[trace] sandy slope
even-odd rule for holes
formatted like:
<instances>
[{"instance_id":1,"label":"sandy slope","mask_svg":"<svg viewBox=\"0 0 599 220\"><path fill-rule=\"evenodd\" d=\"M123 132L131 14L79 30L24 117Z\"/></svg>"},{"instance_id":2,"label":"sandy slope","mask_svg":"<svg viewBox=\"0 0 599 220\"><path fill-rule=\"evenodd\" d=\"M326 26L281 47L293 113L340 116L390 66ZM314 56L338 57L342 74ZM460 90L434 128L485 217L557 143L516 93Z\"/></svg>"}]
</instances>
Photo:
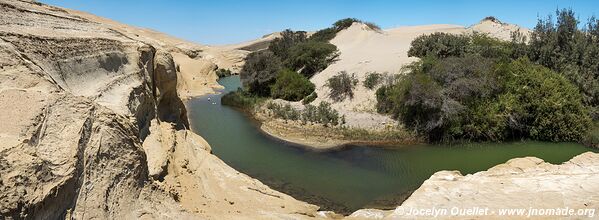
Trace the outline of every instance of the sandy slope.
<instances>
[{"instance_id":1,"label":"sandy slope","mask_svg":"<svg viewBox=\"0 0 599 220\"><path fill-rule=\"evenodd\" d=\"M375 112L376 99L374 90L366 89L362 84L368 72L398 74L402 66L418 59L407 55L411 42L418 36L439 32L458 34L464 34L476 32L485 33L500 39L509 40L512 31L521 31L528 34L527 29L520 29L517 25L504 24L488 20L484 20L479 23L470 27L440 24L436 25L413 26L401 27L379 31L375 31L360 23L355 23L350 27L338 33L331 43L337 46L340 52L339 60L310 79L316 86L319 98L314 102L327 101L333 103L333 107L345 114L349 125L358 127L375 128L381 127L382 122L393 122L388 117L370 113ZM350 73L354 73L360 82L355 91L355 97L351 100L347 99L341 102L335 103L328 98L329 88L325 86L327 80L341 71L346 71Z\"/></svg>"}]
</instances>

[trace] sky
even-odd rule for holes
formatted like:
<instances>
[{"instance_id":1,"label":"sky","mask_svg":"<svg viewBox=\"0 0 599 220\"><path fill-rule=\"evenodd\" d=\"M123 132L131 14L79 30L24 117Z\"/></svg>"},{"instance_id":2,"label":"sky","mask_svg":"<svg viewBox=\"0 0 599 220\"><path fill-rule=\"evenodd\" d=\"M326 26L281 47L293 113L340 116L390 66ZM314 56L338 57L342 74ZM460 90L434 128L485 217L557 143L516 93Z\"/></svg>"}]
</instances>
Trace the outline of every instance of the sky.
<instances>
[{"instance_id":1,"label":"sky","mask_svg":"<svg viewBox=\"0 0 599 220\"><path fill-rule=\"evenodd\" d=\"M503 22L511 23L530 28L534 27L539 16L544 17L555 12L559 8L572 8L580 19L586 23L587 18L593 15L599 18L599 0L502 0L498 1L466 0L443 1L419 0L406 1L402 0L258 0L251 1L237 0L216 0L210 1L192 0L40 0L47 4L79 10L105 17L127 24L152 29L201 44L217 45L238 43L259 38L264 35L287 29L313 31L328 27L338 19L352 17L376 23L384 29L407 25L452 24L468 26L476 23L486 16L494 16Z\"/></svg>"}]
</instances>

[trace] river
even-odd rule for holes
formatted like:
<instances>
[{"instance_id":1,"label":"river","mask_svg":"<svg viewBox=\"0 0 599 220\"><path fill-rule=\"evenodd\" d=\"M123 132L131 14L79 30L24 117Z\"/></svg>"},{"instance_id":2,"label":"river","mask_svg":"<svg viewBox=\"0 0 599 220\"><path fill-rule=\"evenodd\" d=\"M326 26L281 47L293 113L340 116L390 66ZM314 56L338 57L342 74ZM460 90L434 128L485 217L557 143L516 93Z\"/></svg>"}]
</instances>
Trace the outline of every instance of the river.
<instances>
[{"instance_id":1,"label":"river","mask_svg":"<svg viewBox=\"0 0 599 220\"><path fill-rule=\"evenodd\" d=\"M298 199L319 205L324 209L346 213L363 207L390 208L396 206L407 196L435 172L442 170L459 170L463 175L481 171L516 157L534 156L555 164L561 163L583 152L596 150L574 143L554 143L527 141L504 143L475 143L455 145L433 145L399 146L393 149L368 146L350 146L330 152L316 152L274 139L260 132L254 123L244 113L220 104L220 97L226 92L236 90L240 85L239 76L230 76L218 81L226 88L219 94L208 95L192 99L187 103L192 130L206 139L211 146L213 153L232 167L252 177L260 180L274 189L287 193Z\"/></svg>"}]
</instances>

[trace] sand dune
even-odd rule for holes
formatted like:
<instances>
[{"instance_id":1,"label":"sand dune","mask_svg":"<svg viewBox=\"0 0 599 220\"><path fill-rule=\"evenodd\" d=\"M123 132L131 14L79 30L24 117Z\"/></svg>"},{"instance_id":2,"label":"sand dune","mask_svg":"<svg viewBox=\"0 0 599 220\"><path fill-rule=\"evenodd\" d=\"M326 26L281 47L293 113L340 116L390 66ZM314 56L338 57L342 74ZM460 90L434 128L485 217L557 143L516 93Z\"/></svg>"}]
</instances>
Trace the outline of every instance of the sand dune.
<instances>
[{"instance_id":1,"label":"sand dune","mask_svg":"<svg viewBox=\"0 0 599 220\"><path fill-rule=\"evenodd\" d=\"M394 123L391 119L385 116L374 114L376 102L375 90L369 90L362 85L368 72L398 74L403 65L410 63L419 59L406 56L412 41L419 36L439 32L458 34L469 34L475 32L485 33L493 37L504 40L509 40L513 31L519 31L528 35L529 30L514 25L501 23L497 21L486 19L470 27L444 24L400 27L386 30L374 30L361 23L355 23L350 27L338 33L331 43L337 46L340 52L339 60L310 79L316 86L316 91L319 97L314 103L325 101L333 103L333 107L346 116L348 125L357 127L370 128L378 128L384 126L383 124ZM354 73L360 82L354 91L355 95L353 99L335 103L329 97L329 89L326 85L326 81L341 71L346 71L350 73Z\"/></svg>"}]
</instances>

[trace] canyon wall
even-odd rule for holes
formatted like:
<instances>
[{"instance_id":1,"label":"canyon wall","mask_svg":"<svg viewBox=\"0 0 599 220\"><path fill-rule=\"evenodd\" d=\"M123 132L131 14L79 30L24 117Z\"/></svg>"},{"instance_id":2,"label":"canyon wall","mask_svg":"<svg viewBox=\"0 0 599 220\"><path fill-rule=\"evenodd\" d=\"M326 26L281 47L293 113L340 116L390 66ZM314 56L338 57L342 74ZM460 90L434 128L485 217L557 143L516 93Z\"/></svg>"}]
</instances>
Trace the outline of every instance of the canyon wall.
<instances>
[{"instance_id":1,"label":"canyon wall","mask_svg":"<svg viewBox=\"0 0 599 220\"><path fill-rule=\"evenodd\" d=\"M190 131L183 98L209 92L217 85L214 70L217 65L213 59L229 52L187 42L149 30L124 25L88 14L46 5L32 1L0 0L0 216L4 219L71 219L177 219L298 218L314 216L318 207L299 201L269 188L258 181L236 171L210 153L210 146L200 137ZM187 65L198 65L206 67L197 70Z\"/></svg>"}]
</instances>

